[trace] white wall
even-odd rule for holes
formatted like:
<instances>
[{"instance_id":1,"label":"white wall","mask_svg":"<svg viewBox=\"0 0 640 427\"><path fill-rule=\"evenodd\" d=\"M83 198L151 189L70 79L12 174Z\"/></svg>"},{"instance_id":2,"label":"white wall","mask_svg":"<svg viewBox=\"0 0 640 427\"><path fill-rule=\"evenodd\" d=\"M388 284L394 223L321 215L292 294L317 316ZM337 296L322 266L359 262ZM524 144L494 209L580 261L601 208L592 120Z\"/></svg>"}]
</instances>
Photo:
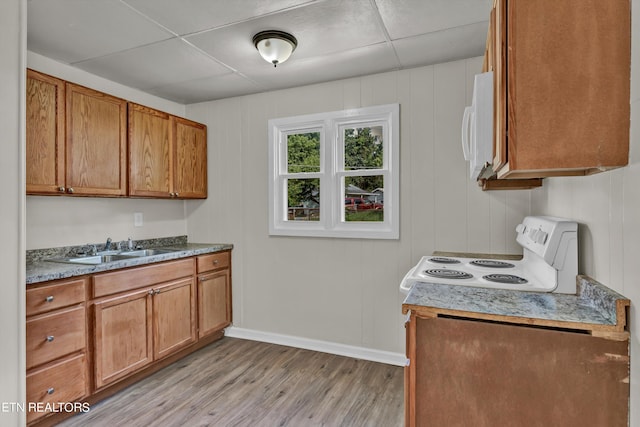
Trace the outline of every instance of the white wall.
<instances>
[{"instance_id":1,"label":"white wall","mask_svg":"<svg viewBox=\"0 0 640 427\"><path fill-rule=\"evenodd\" d=\"M437 250L475 251L499 253L520 253L514 239L514 226L530 211L530 191L482 193L467 177L467 166L463 159L460 140L460 125L464 106L470 102L473 75L481 69L481 57L467 60L187 106L188 117L208 124L209 140L209 199L187 203L189 240L234 242L233 265L234 326L248 329L400 353L404 351L404 336L400 313L403 296L397 291L403 274L422 256ZM401 118L401 238L397 241L346 239L268 237L267 208L267 121L272 118L375 105L400 102Z\"/></svg>"},{"instance_id":2,"label":"white wall","mask_svg":"<svg viewBox=\"0 0 640 427\"><path fill-rule=\"evenodd\" d=\"M24 213L24 120L23 107L25 50L26 38L26 0L4 0L0 6L0 80L0 121L2 152L0 159L0 174L3 185L3 202L0 206L0 233L2 237L4 249L0 258L0 271L2 271L0 307L0 341L2 345L0 352L0 403L25 402L25 339L24 306L25 302L24 287L25 274ZM0 426L10 426L24 424L25 418L23 413L0 411Z\"/></svg>"},{"instance_id":3,"label":"white wall","mask_svg":"<svg viewBox=\"0 0 640 427\"><path fill-rule=\"evenodd\" d=\"M640 302L640 75L640 19L640 0L632 0L632 57L630 161L627 167L587 177L579 177L546 179L543 188L533 191L532 206L534 213L568 217L579 221L579 271L592 277L622 294L631 300L630 322L631 338L631 426L640 426L640 316L638 309Z\"/></svg>"},{"instance_id":4,"label":"white wall","mask_svg":"<svg viewBox=\"0 0 640 427\"><path fill-rule=\"evenodd\" d=\"M41 196L27 196L27 216L26 249L32 249L100 242L110 237L115 241L125 240L129 237L135 240L148 238L173 236L186 234L185 202L177 200L159 200ZM27 67L119 97L180 116L185 115L185 106L110 81L28 51L27 60ZM142 227L134 227L133 212L142 212L144 220Z\"/></svg>"}]
</instances>

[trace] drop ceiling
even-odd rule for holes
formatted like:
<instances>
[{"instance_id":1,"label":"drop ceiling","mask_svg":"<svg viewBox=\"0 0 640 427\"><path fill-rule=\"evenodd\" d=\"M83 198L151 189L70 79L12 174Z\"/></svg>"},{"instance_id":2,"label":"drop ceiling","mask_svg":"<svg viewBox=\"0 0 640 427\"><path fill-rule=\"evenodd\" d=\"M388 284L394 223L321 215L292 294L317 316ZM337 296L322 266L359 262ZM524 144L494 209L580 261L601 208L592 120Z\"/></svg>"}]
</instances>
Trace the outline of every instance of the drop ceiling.
<instances>
[{"instance_id":1,"label":"drop ceiling","mask_svg":"<svg viewBox=\"0 0 640 427\"><path fill-rule=\"evenodd\" d=\"M28 0L27 48L31 51L113 81L183 104L187 104L444 62L483 55L492 0ZM275 68L261 58L252 43L252 37L257 32L271 29L289 32L298 39L298 47L289 60Z\"/></svg>"}]
</instances>

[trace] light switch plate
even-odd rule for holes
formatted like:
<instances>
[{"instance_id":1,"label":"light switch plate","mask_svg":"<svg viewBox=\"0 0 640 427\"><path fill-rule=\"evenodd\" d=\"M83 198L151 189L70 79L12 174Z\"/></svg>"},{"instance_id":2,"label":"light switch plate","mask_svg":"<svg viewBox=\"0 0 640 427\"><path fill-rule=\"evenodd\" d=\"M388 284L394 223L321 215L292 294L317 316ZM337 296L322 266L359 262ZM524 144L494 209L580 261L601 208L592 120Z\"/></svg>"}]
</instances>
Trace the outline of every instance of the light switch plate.
<instances>
[{"instance_id":1,"label":"light switch plate","mask_svg":"<svg viewBox=\"0 0 640 427\"><path fill-rule=\"evenodd\" d=\"M134 226L137 227L142 227L143 225L143 213L137 212L135 213L134 214Z\"/></svg>"}]
</instances>

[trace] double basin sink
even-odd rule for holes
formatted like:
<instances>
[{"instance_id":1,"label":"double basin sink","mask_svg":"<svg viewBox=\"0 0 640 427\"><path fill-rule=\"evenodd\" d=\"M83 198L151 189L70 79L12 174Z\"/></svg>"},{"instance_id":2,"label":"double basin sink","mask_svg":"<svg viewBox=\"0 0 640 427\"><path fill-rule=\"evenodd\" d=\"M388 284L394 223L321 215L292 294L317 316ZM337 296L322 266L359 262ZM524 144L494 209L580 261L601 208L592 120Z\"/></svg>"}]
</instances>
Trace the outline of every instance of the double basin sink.
<instances>
[{"instance_id":1,"label":"double basin sink","mask_svg":"<svg viewBox=\"0 0 640 427\"><path fill-rule=\"evenodd\" d=\"M126 251L106 251L93 255L48 259L45 261L78 264L87 264L94 265L130 259L171 253L180 251L180 249L160 248L154 248L152 249L145 249Z\"/></svg>"}]
</instances>

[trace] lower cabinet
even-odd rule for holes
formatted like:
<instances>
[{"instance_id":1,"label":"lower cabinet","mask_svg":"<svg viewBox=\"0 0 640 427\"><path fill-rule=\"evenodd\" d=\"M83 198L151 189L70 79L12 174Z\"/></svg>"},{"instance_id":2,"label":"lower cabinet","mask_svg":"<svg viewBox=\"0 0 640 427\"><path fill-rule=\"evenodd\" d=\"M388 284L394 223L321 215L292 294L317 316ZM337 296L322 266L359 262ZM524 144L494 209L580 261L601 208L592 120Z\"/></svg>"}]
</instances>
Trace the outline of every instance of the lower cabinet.
<instances>
[{"instance_id":1,"label":"lower cabinet","mask_svg":"<svg viewBox=\"0 0 640 427\"><path fill-rule=\"evenodd\" d=\"M434 317L424 318L412 314L407 330L407 355L410 361L405 373L406 426L446 426L450 425L501 426L627 426L629 406L629 342L595 337L583 331L534 327L461 318Z\"/></svg>"},{"instance_id":2,"label":"lower cabinet","mask_svg":"<svg viewBox=\"0 0 640 427\"><path fill-rule=\"evenodd\" d=\"M94 351L95 387L98 389L146 366L153 360L152 341L152 302L149 288L136 291L105 300L94 304L95 333L94 340Z\"/></svg>"},{"instance_id":3,"label":"lower cabinet","mask_svg":"<svg viewBox=\"0 0 640 427\"><path fill-rule=\"evenodd\" d=\"M121 293L93 302L94 318L95 388L99 389L144 368L152 362L167 356L195 342L196 334L195 282L193 273L188 277L162 282L133 291ZM144 267L146 273L153 273L146 277L161 277L170 278L172 274L179 274L184 263L190 263L193 271L193 259L152 266L163 271L149 271L149 267ZM108 274L107 280L115 281L119 278L125 281L130 279L129 271L135 274L135 269ZM101 277L96 277L99 286ZM141 282L135 281L132 286Z\"/></svg>"},{"instance_id":4,"label":"lower cabinet","mask_svg":"<svg viewBox=\"0 0 640 427\"><path fill-rule=\"evenodd\" d=\"M49 282L28 286L26 304L27 401L44 407L48 404L89 401L96 402L96 396L105 397L125 386L129 377L138 374L140 378L222 337L224 328L231 325L231 251L215 253L100 273L90 276ZM71 414L60 414L56 417L48 417L50 410L29 411L26 418L29 425L50 425Z\"/></svg>"},{"instance_id":5,"label":"lower cabinet","mask_svg":"<svg viewBox=\"0 0 640 427\"><path fill-rule=\"evenodd\" d=\"M196 341L196 326L195 285L193 277L184 280L168 283L154 288L153 303L153 326L154 348L154 359L159 359L177 351Z\"/></svg>"},{"instance_id":6,"label":"lower cabinet","mask_svg":"<svg viewBox=\"0 0 640 427\"><path fill-rule=\"evenodd\" d=\"M26 293L26 378L27 422L31 423L41 419L54 410L56 406L79 401L89 394L89 378L87 348L87 331L86 302L87 278L76 278L69 280L61 280L30 287Z\"/></svg>"},{"instance_id":7,"label":"lower cabinet","mask_svg":"<svg viewBox=\"0 0 640 427\"><path fill-rule=\"evenodd\" d=\"M203 337L215 332L229 325L231 321L231 316L228 297L230 283L229 274L229 270L223 270L223 271L200 275L198 281L199 317L199 338Z\"/></svg>"},{"instance_id":8,"label":"lower cabinet","mask_svg":"<svg viewBox=\"0 0 640 427\"><path fill-rule=\"evenodd\" d=\"M222 252L197 257L198 285L198 337L201 338L217 332L230 325L232 320L231 293L231 274L230 269L231 263L230 252Z\"/></svg>"},{"instance_id":9,"label":"lower cabinet","mask_svg":"<svg viewBox=\"0 0 640 427\"><path fill-rule=\"evenodd\" d=\"M40 408L31 408L27 414L27 422L31 422L46 415L48 406L55 409L55 405L68 405L72 402L78 402L87 395L88 378L86 353L80 353L32 370L26 376L27 388L27 402L40 405Z\"/></svg>"}]
</instances>

